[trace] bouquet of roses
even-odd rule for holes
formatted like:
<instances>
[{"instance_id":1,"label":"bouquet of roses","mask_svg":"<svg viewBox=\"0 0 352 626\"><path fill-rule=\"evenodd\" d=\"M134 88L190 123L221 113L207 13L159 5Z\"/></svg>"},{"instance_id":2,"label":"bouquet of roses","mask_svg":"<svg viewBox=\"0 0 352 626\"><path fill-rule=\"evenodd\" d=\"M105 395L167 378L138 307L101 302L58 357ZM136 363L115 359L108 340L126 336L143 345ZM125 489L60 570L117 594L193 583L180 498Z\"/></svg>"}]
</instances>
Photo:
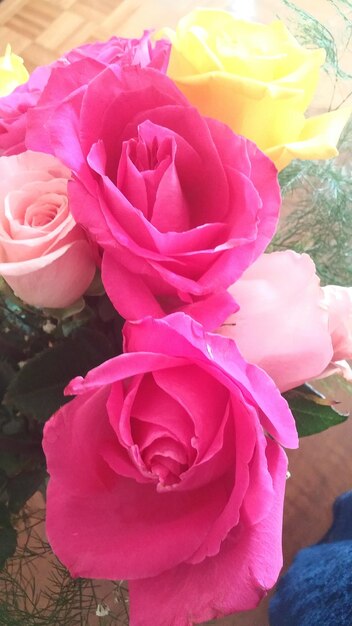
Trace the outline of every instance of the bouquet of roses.
<instances>
[{"instance_id":1,"label":"bouquet of roses","mask_svg":"<svg viewBox=\"0 0 352 626\"><path fill-rule=\"evenodd\" d=\"M0 100L0 274L2 279L2 441L28 443L40 438L44 421L44 444L49 480L47 491L47 534L54 552L75 577L128 580L131 602L130 621L133 626L185 626L254 607L276 581L282 564L281 531L287 460L283 447L297 448L299 435L314 432L344 419L304 383L337 371L349 378L347 359L352 356L352 296L349 287L321 286L311 257L288 250L265 254L278 226L281 199L277 173L293 159L323 159L336 155L336 144L349 115L347 108L309 118L304 115L315 90L324 55L323 50L302 48L279 21L267 26L241 21L223 11L197 10L182 20L176 31L147 32L139 39L116 39L75 48L53 64L35 69L28 81L19 60L8 51L0 69L4 95L16 81L23 84ZM4 526L9 530L12 513L16 510L10 486L30 467L32 493L43 479L43 461L26 450L24 466L5 476ZM313 407L309 424L304 419L306 406Z\"/></svg>"}]
</instances>

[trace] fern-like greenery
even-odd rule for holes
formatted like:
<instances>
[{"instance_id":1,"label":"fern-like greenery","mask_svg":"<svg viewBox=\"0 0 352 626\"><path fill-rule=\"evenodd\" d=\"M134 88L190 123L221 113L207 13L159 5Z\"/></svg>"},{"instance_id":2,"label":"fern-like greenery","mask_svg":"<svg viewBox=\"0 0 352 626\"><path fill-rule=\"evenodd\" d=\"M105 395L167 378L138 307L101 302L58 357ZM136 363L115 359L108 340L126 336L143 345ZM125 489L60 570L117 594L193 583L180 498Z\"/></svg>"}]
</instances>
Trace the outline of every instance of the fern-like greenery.
<instances>
[{"instance_id":1,"label":"fern-like greenery","mask_svg":"<svg viewBox=\"0 0 352 626\"><path fill-rule=\"evenodd\" d=\"M30 512L25 509L22 513L19 522L22 527L19 546L15 555L0 573L0 626L125 626L128 622L128 601L127 588L123 583L94 581L86 579L72 579L67 571L55 558L48 543L43 539L43 526L44 511Z\"/></svg>"},{"instance_id":2,"label":"fern-like greenery","mask_svg":"<svg viewBox=\"0 0 352 626\"><path fill-rule=\"evenodd\" d=\"M341 65L336 41L333 34L328 27L311 14L297 6L289 0L281 0L284 5L289 8L293 15L292 21L290 25L293 30L296 37L301 44L325 49L326 55L325 69L332 72L333 76L342 79L351 79L352 75L344 70ZM326 0L327 4L331 4L342 19L345 25L345 37L348 42L352 33L352 24L349 18L346 14L346 8L351 9L352 7L350 0Z\"/></svg>"},{"instance_id":3,"label":"fern-like greenery","mask_svg":"<svg viewBox=\"0 0 352 626\"><path fill-rule=\"evenodd\" d=\"M348 153L352 144L352 123L348 123L340 143L340 158L326 161L294 161L280 173L280 182L284 198L283 214L288 213L288 216L283 218L279 231L271 245L270 250L280 250L291 248L298 252L307 252L315 261L318 273L324 284L338 284L348 286L352 286L352 179Z\"/></svg>"},{"instance_id":4,"label":"fern-like greenery","mask_svg":"<svg viewBox=\"0 0 352 626\"><path fill-rule=\"evenodd\" d=\"M279 250L291 248L298 252L307 252L314 260L323 284L338 284L348 286L352 285L352 188L351 171L352 121L345 128L339 144L339 157L325 161L294 161L280 173L279 179L283 198L283 217L277 234L269 250ZM352 75L342 69L335 39L327 26L320 23L317 18L298 7L289 0L282 0L283 4L291 10L293 16L294 34L302 44L325 48L326 52L325 71L336 80L331 83L333 92L337 79L344 81L348 88L347 95L340 104L344 104L352 94ZM352 22L347 10L352 10L352 0L326 0L342 19L345 27L345 47L349 44L352 34Z\"/></svg>"}]
</instances>

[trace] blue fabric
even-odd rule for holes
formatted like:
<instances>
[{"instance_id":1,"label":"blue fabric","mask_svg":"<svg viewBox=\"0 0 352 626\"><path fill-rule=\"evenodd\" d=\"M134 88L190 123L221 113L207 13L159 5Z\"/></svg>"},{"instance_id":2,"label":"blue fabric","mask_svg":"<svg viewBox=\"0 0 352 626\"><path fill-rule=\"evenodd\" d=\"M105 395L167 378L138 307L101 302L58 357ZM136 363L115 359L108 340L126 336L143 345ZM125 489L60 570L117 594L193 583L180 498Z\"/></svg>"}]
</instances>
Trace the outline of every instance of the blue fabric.
<instances>
[{"instance_id":1,"label":"blue fabric","mask_svg":"<svg viewBox=\"0 0 352 626\"><path fill-rule=\"evenodd\" d=\"M318 544L300 551L288 571L279 583L277 590L270 603L269 613L270 617L270 626L352 626L352 491L342 495L334 504L334 520L332 526L326 535Z\"/></svg>"}]
</instances>

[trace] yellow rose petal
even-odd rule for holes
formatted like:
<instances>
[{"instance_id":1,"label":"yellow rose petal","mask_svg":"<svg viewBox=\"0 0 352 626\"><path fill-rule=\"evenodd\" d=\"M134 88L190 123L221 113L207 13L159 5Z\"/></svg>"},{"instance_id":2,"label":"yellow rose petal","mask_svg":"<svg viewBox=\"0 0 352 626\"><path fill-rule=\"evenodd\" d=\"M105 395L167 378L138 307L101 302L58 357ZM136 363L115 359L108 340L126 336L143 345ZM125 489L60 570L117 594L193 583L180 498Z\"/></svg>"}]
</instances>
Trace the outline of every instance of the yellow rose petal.
<instances>
[{"instance_id":1,"label":"yellow rose petal","mask_svg":"<svg viewBox=\"0 0 352 626\"><path fill-rule=\"evenodd\" d=\"M275 144L282 143L283 136L287 142L291 142L301 133L304 123L304 116L301 110L302 91L284 88L274 84L269 85L253 80L243 80L225 73L214 72L206 74L194 76L189 79L178 80L174 81L180 89L202 114L220 120L230 126L235 132L255 141L263 151Z\"/></svg>"},{"instance_id":2,"label":"yellow rose petal","mask_svg":"<svg viewBox=\"0 0 352 626\"><path fill-rule=\"evenodd\" d=\"M5 96L12 92L17 86L27 81L29 75L23 63L23 59L11 52L11 47L8 45L4 56L0 57L0 96Z\"/></svg>"},{"instance_id":3,"label":"yellow rose petal","mask_svg":"<svg viewBox=\"0 0 352 626\"><path fill-rule=\"evenodd\" d=\"M290 143L286 145L279 145L267 150L267 154L275 163L279 171L285 167L294 159L327 159L337 156L338 152L336 146L343 130L351 114L351 108L347 108L340 109L307 119L301 133L298 141Z\"/></svg>"}]
</instances>

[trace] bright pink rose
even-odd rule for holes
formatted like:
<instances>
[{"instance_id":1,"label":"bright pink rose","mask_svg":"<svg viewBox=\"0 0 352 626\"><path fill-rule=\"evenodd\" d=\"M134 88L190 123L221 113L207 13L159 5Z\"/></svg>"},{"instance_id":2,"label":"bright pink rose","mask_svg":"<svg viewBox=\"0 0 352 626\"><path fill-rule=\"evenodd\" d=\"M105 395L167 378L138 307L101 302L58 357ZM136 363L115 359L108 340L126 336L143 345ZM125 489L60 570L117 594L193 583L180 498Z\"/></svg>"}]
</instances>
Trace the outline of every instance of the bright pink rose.
<instances>
[{"instance_id":1,"label":"bright pink rose","mask_svg":"<svg viewBox=\"0 0 352 626\"><path fill-rule=\"evenodd\" d=\"M244 358L264 369L271 377L282 391L298 386L308 380L326 375L339 369L338 360L352 358L352 289L332 286L322 288L312 260L305 254L300 255L292 251L283 251L261 256L229 290L241 309L228 318L218 331L223 335L234 339ZM348 370L343 363L343 374L348 376Z\"/></svg>"},{"instance_id":2,"label":"bright pink rose","mask_svg":"<svg viewBox=\"0 0 352 626\"><path fill-rule=\"evenodd\" d=\"M222 123L202 117L187 101L168 77L149 68L132 67L122 68L109 67L90 81L83 95L66 100L44 120L40 111L33 111L31 136L37 149L50 150L71 168L75 175L70 190L71 205L75 218L103 248L102 277L107 292L118 311L127 319L137 319L147 314L158 316L187 307L189 313L197 316L213 328L225 318L233 304L225 290L266 247L276 228L280 201L276 170L271 161L251 142L235 134ZM204 299L213 294L217 302L201 306ZM77 80L66 72L66 80Z\"/></svg>"},{"instance_id":3,"label":"bright pink rose","mask_svg":"<svg viewBox=\"0 0 352 626\"><path fill-rule=\"evenodd\" d=\"M129 39L113 37L105 42L98 42L84 45L74 49L67 53L57 61L49 65L36 68L29 78L28 82L18 88L8 96L0 99L0 155L7 155L18 154L26 149L25 137L31 122L27 118L27 113L34 107L41 107L41 96L45 89L45 106L50 102L52 106L61 98L84 87L84 82L90 79L90 75L85 72L85 62L87 58L95 61L90 66L93 75L97 74L107 66L113 64L151 66L161 71L166 72L171 44L165 41L158 41L152 46L150 39L149 32L145 32L141 39ZM74 71L76 79L74 83L66 84L66 93L55 89L61 81L61 76L71 64L76 66ZM32 144L32 150L37 148Z\"/></svg>"},{"instance_id":4,"label":"bright pink rose","mask_svg":"<svg viewBox=\"0 0 352 626\"><path fill-rule=\"evenodd\" d=\"M84 293L94 276L95 266L90 246L81 227L76 224L68 208L67 187L71 172L51 155L28 151L18 155L0 158L0 273L18 297L31 305L39 307L65 307L71 304Z\"/></svg>"},{"instance_id":5,"label":"bright pink rose","mask_svg":"<svg viewBox=\"0 0 352 626\"><path fill-rule=\"evenodd\" d=\"M280 444L296 448L297 438L294 421L285 401L266 373L244 361L233 342L215 334L206 333L201 325L181 312L162 319L149 318L125 325L125 347L128 352L106 362L70 383L66 393L79 395L61 408L45 427L44 446L50 476L47 505L47 533L54 551L74 576L130 580L131 626L186 626L236 611L253 607L274 583L281 567L281 525L287 461Z\"/></svg>"}]
</instances>

